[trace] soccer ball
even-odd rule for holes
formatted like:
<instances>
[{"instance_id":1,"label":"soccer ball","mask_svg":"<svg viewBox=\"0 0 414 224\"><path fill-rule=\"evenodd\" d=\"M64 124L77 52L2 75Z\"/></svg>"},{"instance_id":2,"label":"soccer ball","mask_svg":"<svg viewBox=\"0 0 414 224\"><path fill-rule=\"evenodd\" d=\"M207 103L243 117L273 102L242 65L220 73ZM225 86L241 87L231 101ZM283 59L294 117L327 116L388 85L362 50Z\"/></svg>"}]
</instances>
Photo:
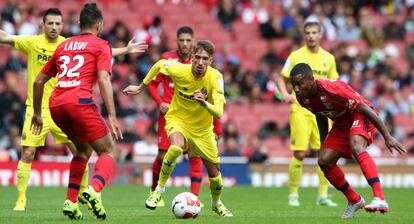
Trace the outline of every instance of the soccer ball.
<instances>
[{"instance_id":1,"label":"soccer ball","mask_svg":"<svg viewBox=\"0 0 414 224\"><path fill-rule=\"evenodd\" d=\"M184 192L179 194L173 199L172 204L172 211L176 218L185 219L192 218L196 218L200 212L201 211L200 202L200 201L197 196L189 192Z\"/></svg>"}]
</instances>

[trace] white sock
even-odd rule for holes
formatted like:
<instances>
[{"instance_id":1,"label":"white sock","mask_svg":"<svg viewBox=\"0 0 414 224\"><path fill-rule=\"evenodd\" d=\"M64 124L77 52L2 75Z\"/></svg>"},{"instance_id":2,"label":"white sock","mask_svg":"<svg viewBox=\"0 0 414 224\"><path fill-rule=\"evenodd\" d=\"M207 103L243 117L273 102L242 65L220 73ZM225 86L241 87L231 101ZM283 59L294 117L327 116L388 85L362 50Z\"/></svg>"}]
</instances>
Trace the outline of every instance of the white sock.
<instances>
[{"instance_id":1,"label":"white sock","mask_svg":"<svg viewBox=\"0 0 414 224\"><path fill-rule=\"evenodd\" d=\"M165 191L165 187L160 187L162 186L157 185L156 189L154 190L159 191L162 193L166 192Z\"/></svg>"}]
</instances>

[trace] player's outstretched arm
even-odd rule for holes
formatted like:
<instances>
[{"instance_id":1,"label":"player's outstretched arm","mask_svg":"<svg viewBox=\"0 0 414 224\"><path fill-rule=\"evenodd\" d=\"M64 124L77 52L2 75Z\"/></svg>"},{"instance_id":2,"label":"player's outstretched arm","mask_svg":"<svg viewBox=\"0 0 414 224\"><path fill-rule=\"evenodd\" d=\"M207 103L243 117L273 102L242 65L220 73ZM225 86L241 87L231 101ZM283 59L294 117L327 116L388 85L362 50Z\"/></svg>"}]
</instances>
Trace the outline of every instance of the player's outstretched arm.
<instances>
[{"instance_id":1,"label":"player's outstretched arm","mask_svg":"<svg viewBox=\"0 0 414 224\"><path fill-rule=\"evenodd\" d=\"M108 114L108 115L110 126L112 136L117 140L120 138L123 139L122 132L119 125L118 124L115 109L112 86L109 73L106 71L99 71L98 74L98 81L100 92L106 107Z\"/></svg>"},{"instance_id":2,"label":"player's outstretched arm","mask_svg":"<svg viewBox=\"0 0 414 224\"><path fill-rule=\"evenodd\" d=\"M14 42L15 36L13 35L11 35L2 30L0 30L0 43L4 44L8 44L9 45L14 46Z\"/></svg>"},{"instance_id":3,"label":"player's outstretched arm","mask_svg":"<svg viewBox=\"0 0 414 224\"><path fill-rule=\"evenodd\" d=\"M320 142L323 143L328 133L329 129L329 125L328 118L326 116L318 115L320 114L315 114L318 127L320 136Z\"/></svg>"},{"instance_id":4,"label":"player's outstretched arm","mask_svg":"<svg viewBox=\"0 0 414 224\"><path fill-rule=\"evenodd\" d=\"M356 111L366 116L371 123L377 128L382 135L385 141L385 143L390 152L393 153L393 151L396 151L401 154L401 153L406 152L406 149L390 134L385 125L373 110L368 106L364 103L360 103L357 108Z\"/></svg>"},{"instance_id":5,"label":"player's outstretched arm","mask_svg":"<svg viewBox=\"0 0 414 224\"><path fill-rule=\"evenodd\" d=\"M145 77L143 81L139 86L135 85L130 85L126 87L123 91L124 94L129 95L136 95L140 93L146 88L156 75L160 73L161 69L161 66L166 63L167 60L161 59L153 65Z\"/></svg>"},{"instance_id":6,"label":"player's outstretched arm","mask_svg":"<svg viewBox=\"0 0 414 224\"><path fill-rule=\"evenodd\" d=\"M36 77L36 78L33 84L33 94L34 112L31 123L30 129L34 135L38 135L40 134L43 127L43 123L41 115L41 108L43 93L45 83L52 77L45 74L41 73Z\"/></svg>"},{"instance_id":7,"label":"player's outstretched arm","mask_svg":"<svg viewBox=\"0 0 414 224\"><path fill-rule=\"evenodd\" d=\"M117 48L112 48L112 54L114 57L126 54L138 53L142 53L146 51L148 48L148 44L145 42L135 42L135 37L134 37L127 43L129 44L125 47Z\"/></svg>"}]
</instances>

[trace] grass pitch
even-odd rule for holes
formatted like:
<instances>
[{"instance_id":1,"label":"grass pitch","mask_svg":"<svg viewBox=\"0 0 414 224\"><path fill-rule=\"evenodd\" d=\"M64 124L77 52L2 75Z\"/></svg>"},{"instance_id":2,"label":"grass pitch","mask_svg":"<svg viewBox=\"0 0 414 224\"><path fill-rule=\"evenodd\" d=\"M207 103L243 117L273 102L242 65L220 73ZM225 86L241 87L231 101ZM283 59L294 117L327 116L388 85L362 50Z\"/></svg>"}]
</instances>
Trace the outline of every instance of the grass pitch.
<instances>
[{"instance_id":1,"label":"grass pitch","mask_svg":"<svg viewBox=\"0 0 414 224\"><path fill-rule=\"evenodd\" d=\"M300 188L300 198L301 206L297 208L289 207L287 203L287 188L255 188L248 186L241 186L225 188L222 199L224 203L234 214L234 218L222 218L212 212L209 203L209 189L204 185L200 197L201 201L206 205L201 211L200 216L193 220L176 220L170 209L170 204L174 196L181 192L188 191L188 188L168 188L164 196L166 207L158 208L154 211L145 208L144 202L149 193L148 188L141 186L111 186L103 191L103 202L107 212L107 219L104 223L149 223L153 224L160 223L238 223L247 223L251 224L264 223L322 224L327 223L394 223L403 224L414 223L412 216L414 209L414 200L413 189L383 189L387 200L390 205L390 212L386 214L374 213L368 213L363 210L358 211L353 219L343 221L340 217L346 206L346 199L334 189L330 189L334 201L339 203L339 207L335 208L320 207L315 205L317 190L312 188ZM26 224L49 223L67 223L71 222L86 223L101 223L102 221L96 220L92 213L85 206L81 205L81 209L84 215L84 219L80 221L73 221L64 216L61 209L65 198L66 189L62 187L58 188L48 187L29 187L27 210L23 212L16 212L12 211L17 193L15 187L0 187L0 223ZM369 188L356 190L363 195L368 203L373 197Z\"/></svg>"}]
</instances>

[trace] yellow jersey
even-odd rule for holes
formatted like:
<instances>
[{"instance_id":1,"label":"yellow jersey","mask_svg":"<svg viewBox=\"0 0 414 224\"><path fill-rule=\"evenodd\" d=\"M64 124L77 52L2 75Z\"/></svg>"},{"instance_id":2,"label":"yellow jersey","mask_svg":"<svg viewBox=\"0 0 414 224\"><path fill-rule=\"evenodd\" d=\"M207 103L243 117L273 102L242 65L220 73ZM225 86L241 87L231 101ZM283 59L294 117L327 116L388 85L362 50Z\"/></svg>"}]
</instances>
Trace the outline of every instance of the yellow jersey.
<instances>
[{"instance_id":1,"label":"yellow jersey","mask_svg":"<svg viewBox=\"0 0 414 224\"><path fill-rule=\"evenodd\" d=\"M201 136L213 131L213 115L210 114L207 109L194 100L193 95L194 91L199 90L204 93L206 101L218 109L217 114L221 114L225 103L223 78L221 73L217 70L209 66L207 69L206 74L201 78L195 78L191 72L192 64L184 64L171 60L160 60L152 67L158 67L157 72L150 71L143 81L146 86L156 76L158 72L170 77L174 84L174 95L168 111L165 117L167 120L171 120L182 123L192 135Z\"/></svg>"},{"instance_id":2,"label":"yellow jersey","mask_svg":"<svg viewBox=\"0 0 414 224\"><path fill-rule=\"evenodd\" d=\"M338 79L339 75L336 69L336 64L334 56L322 48L320 46L318 52L315 53L309 50L307 46L303 46L295 51L291 52L281 72L282 76L289 79L291 70L296 64L301 63L305 63L309 64L313 71L315 79ZM294 101L291 107L291 111L297 111L301 112L305 114L312 114L311 112L304 108L300 106L295 97L294 96Z\"/></svg>"},{"instance_id":3,"label":"yellow jersey","mask_svg":"<svg viewBox=\"0 0 414 224\"><path fill-rule=\"evenodd\" d=\"M60 35L55 43L48 42L44 34L39 35L23 36L19 36L15 37L14 42L14 49L24 52L27 56L27 95L26 106L33 106L33 84L37 76L43 67L48 61L55 51L58 45L66 39ZM52 92L57 82L57 78L53 77L45 84L43 97L42 102L42 108L49 108L49 99Z\"/></svg>"}]
</instances>

